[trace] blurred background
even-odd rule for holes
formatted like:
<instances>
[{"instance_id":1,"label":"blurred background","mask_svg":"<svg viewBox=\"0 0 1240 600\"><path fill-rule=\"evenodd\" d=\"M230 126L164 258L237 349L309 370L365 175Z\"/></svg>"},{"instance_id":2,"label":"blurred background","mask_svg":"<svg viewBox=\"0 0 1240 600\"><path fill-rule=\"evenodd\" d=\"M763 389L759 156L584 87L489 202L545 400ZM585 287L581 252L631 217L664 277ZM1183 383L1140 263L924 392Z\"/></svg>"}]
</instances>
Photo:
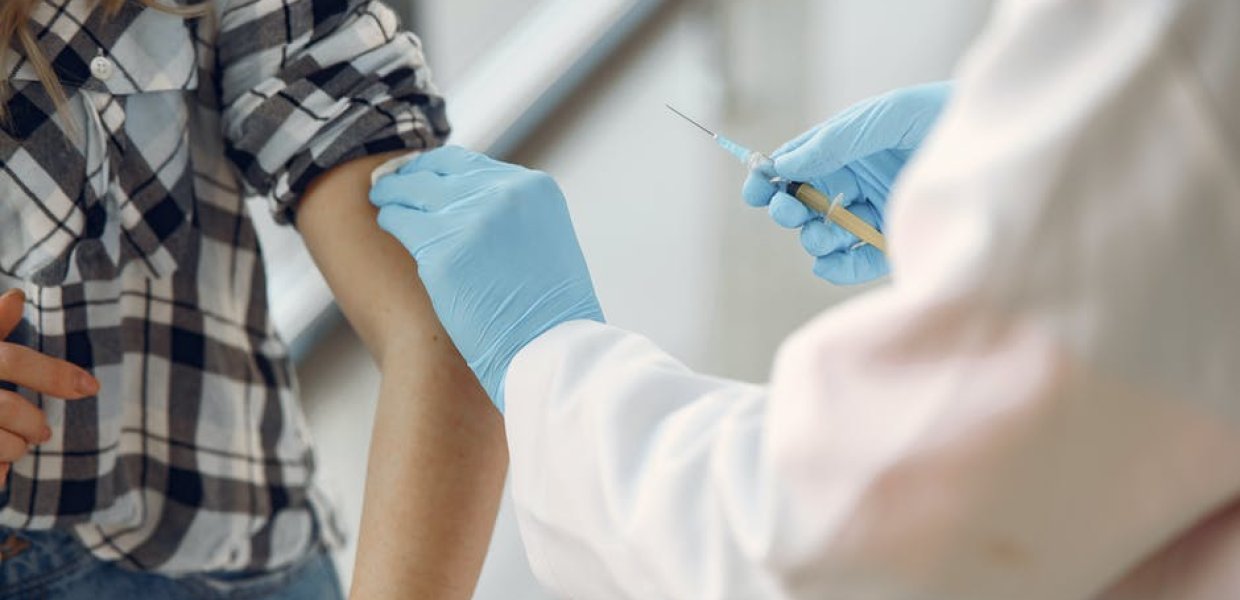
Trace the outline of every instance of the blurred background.
<instances>
[{"instance_id":1,"label":"blurred background","mask_svg":"<svg viewBox=\"0 0 1240 600\"><path fill-rule=\"evenodd\" d=\"M857 100L900 86L946 78L988 18L990 0L389 0L423 41L455 126L454 142L552 173L564 188L607 318L613 324L645 334L695 369L749 381L764 381L778 342L814 314L865 290L834 288L814 278L795 235L775 227L763 211L744 207L738 191L746 173L702 134L665 111L665 101L751 147L768 150ZM272 280L273 306L281 330L298 355L302 392L318 447L324 483L336 500L351 535L356 534L378 375L359 341L331 308L329 295L293 233L260 223ZM531 576L506 499L476 599L547 599ZM336 557L347 587L352 572L352 542Z\"/></svg>"}]
</instances>

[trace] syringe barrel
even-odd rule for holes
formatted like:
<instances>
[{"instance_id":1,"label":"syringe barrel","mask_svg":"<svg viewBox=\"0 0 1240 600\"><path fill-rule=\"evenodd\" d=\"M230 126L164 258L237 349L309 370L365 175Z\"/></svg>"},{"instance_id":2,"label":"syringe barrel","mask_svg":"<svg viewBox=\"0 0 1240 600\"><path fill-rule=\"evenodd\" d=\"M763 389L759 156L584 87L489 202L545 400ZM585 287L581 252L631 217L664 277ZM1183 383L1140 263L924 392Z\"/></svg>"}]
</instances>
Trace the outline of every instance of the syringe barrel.
<instances>
[{"instance_id":1,"label":"syringe barrel","mask_svg":"<svg viewBox=\"0 0 1240 600\"><path fill-rule=\"evenodd\" d=\"M886 244L885 237L879 231L846 208L837 201L843 196L838 196L835 202L823 193L809 184L798 182L788 184L786 191L811 209L821 214L828 220L838 225L854 235L863 242L869 244L882 252L886 253Z\"/></svg>"}]
</instances>

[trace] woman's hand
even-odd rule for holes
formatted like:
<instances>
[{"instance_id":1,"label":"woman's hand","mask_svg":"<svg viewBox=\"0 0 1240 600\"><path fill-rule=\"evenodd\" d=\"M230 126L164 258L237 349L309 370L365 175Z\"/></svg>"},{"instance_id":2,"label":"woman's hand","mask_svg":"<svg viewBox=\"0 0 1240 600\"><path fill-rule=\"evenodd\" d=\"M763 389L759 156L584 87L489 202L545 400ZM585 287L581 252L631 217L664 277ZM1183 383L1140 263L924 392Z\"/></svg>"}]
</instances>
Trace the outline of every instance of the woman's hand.
<instances>
[{"instance_id":1,"label":"woman's hand","mask_svg":"<svg viewBox=\"0 0 1240 600\"><path fill-rule=\"evenodd\" d=\"M18 344L0 342L0 382L10 383L40 393L65 399L78 399L92 396L99 391L99 382L84 370L68 362L48 356ZM50 440L51 432L44 413L16 392L0 388L0 490L4 487L11 464L26 454L31 446ZM0 296L0 339L6 339L20 321L26 296L19 290L11 290Z\"/></svg>"}]
</instances>

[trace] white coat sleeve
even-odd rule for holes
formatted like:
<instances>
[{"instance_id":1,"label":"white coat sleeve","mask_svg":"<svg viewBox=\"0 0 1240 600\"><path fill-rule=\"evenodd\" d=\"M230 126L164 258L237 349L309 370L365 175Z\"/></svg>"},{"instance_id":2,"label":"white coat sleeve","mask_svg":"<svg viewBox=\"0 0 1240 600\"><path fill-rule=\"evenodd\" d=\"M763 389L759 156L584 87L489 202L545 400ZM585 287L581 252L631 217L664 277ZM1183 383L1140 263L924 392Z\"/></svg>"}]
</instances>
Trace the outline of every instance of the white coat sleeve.
<instances>
[{"instance_id":1,"label":"white coat sleeve","mask_svg":"<svg viewBox=\"0 0 1240 600\"><path fill-rule=\"evenodd\" d=\"M960 70L955 100L891 201L892 286L825 312L784 343L765 389L694 374L639 336L595 323L566 323L537 339L514 359L506 384L512 487L525 542L537 575L552 589L573 598L883 598L1024 599L1108 597L1116 589L1140 598L1240 597L1240 575L1224 567L1178 587L1125 588L1124 578L1236 502L1240 486L1240 401L1240 133L1239 2L1045 0L1004 3ZM1240 562L1235 540L1202 551L1230 552Z\"/></svg>"}]
</instances>

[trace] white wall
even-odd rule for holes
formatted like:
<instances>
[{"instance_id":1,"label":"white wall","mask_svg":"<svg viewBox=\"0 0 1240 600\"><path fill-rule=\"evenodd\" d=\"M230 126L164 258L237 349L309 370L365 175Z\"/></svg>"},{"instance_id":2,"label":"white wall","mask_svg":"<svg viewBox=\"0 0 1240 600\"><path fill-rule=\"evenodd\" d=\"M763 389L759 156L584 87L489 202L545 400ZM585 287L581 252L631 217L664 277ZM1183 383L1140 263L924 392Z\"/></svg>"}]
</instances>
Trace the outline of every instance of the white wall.
<instances>
[{"instance_id":1,"label":"white wall","mask_svg":"<svg viewBox=\"0 0 1240 600\"><path fill-rule=\"evenodd\" d=\"M824 115L843 108L855 100L907 84L947 78L957 60L982 25L990 4L988 0L850 0L829 2L812 2L805 35L808 42L821 51L808 54L803 73L807 82L807 97L815 100L807 107Z\"/></svg>"},{"instance_id":2,"label":"white wall","mask_svg":"<svg viewBox=\"0 0 1240 600\"><path fill-rule=\"evenodd\" d=\"M412 28L423 39L429 63L441 88L450 86L477 60L534 6L542 0L386 0L411 18Z\"/></svg>"}]
</instances>

